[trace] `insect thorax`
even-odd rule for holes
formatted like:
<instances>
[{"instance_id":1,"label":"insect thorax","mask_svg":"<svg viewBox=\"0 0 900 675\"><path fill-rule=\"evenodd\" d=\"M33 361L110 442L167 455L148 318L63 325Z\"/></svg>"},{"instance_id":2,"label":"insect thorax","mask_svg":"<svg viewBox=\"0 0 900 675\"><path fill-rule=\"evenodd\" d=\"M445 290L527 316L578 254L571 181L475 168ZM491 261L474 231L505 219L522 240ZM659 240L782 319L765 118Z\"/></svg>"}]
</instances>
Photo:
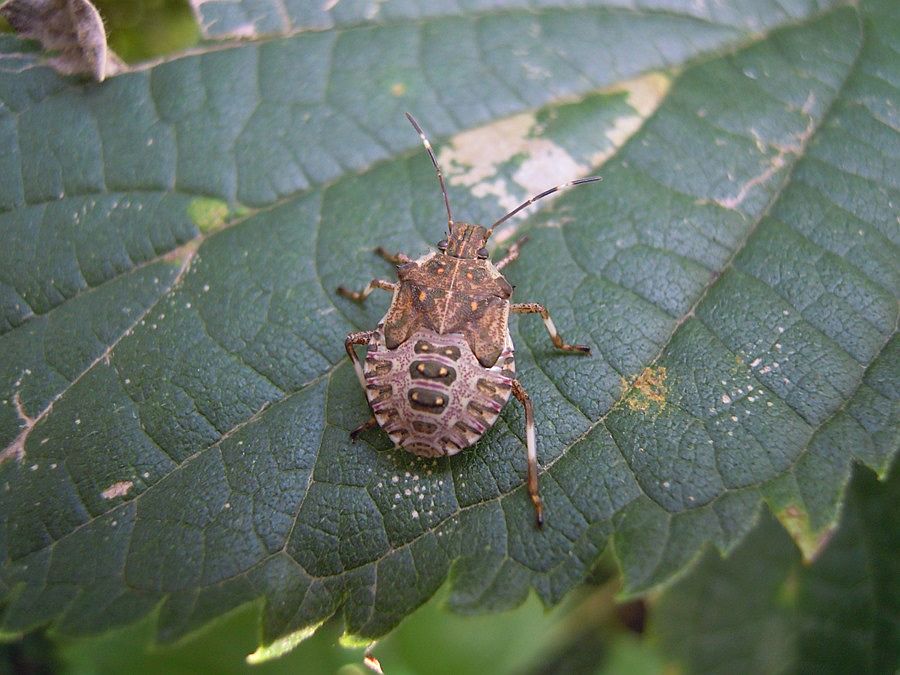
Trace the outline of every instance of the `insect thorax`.
<instances>
[{"instance_id":1,"label":"insect thorax","mask_svg":"<svg viewBox=\"0 0 900 675\"><path fill-rule=\"evenodd\" d=\"M432 254L399 267L399 286L383 322L386 345L391 351L407 340L418 330L428 330L440 334L460 333L482 366L491 367L496 363L507 342L509 303L513 288L489 261L474 259L463 259L441 254Z\"/></svg>"},{"instance_id":2,"label":"insect thorax","mask_svg":"<svg viewBox=\"0 0 900 675\"><path fill-rule=\"evenodd\" d=\"M455 454L476 442L494 423L510 395L515 368L512 342L506 332L504 348L493 367L486 368L479 363L462 333L442 334L421 328L395 349L388 349L382 331L378 331L369 346L364 367L367 396L378 423L394 442L417 455L430 457Z\"/></svg>"}]
</instances>

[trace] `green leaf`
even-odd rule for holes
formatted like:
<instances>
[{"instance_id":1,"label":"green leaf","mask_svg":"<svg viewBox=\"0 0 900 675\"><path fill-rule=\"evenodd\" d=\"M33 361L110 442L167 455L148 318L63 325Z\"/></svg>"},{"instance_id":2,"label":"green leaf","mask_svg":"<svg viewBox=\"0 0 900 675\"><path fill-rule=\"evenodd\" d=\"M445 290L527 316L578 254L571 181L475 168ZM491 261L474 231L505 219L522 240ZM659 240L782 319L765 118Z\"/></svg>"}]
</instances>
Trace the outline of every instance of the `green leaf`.
<instances>
[{"instance_id":1,"label":"green leaf","mask_svg":"<svg viewBox=\"0 0 900 675\"><path fill-rule=\"evenodd\" d=\"M204 36L208 38L236 37L243 38L294 33L309 30L321 30L358 25L416 21L456 15L458 11L452 4L415 0L399 3L385 3L380 0L362 0L352 3L330 0L320 3L286 3L282 0L189 0ZM801 19L829 5L829 3L777 2L770 0L742 0L710 6L700 3L691 3L667 0L642 0L639 7L623 14L633 19L640 12L655 14L667 19L680 17L706 23L737 28L740 32L766 29L794 19ZM543 13L565 14L575 8L607 8L613 12L621 11L621 6L608 0L542 0L539 4L529 0L504 0L500 3L475 0L466 3L472 15L509 13L510 25L527 12L537 9Z\"/></svg>"},{"instance_id":2,"label":"green leaf","mask_svg":"<svg viewBox=\"0 0 900 675\"><path fill-rule=\"evenodd\" d=\"M397 17L323 30L249 42L221 43L93 85L60 79L9 37L0 41L0 228L9 233L0 256L0 447L2 584L8 597L0 628L11 634L49 623L61 634L97 633L158 610L159 639L173 641L239 605L264 598L261 642L276 649L341 611L350 636L382 636L451 577L450 605L464 613L517 606L532 590L554 603L583 578L602 549L612 542L631 594L669 581L709 542L726 551L738 545L767 501L810 555L833 527L853 460L884 473L897 448L897 149L897 15L887 0L855 8L795 3L733 5L698 18L690 1L638 11L618 8L476 9L464 16ZM442 205L430 163L401 113L412 110L427 128L447 171L455 213L486 223L537 190L602 168L604 183L569 192L535 216L497 232L501 244L527 228L532 239L508 274L518 299L545 302L564 336L593 345L590 359L554 353L539 320L513 320L518 372L536 404L547 525L536 532L524 489L523 418L514 404L476 447L448 461L421 461L391 448L380 432L355 445L346 436L368 413L342 347L346 332L374 326L387 306L383 297L359 308L333 292L391 272L371 251L377 244L417 255L441 236Z\"/></svg>"},{"instance_id":3,"label":"green leaf","mask_svg":"<svg viewBox=\"0 0 900 675\"><path fill-rule=\"evenodd\" d=\"M653 627L667 652L680 660L693 673L729 673L737 670L759 673L798 672L835 673L858 672L881 673L894 672L900 663L896 617L900 609L896 580L900 569L896 553L900 545L900 472L895 471L886 484L879 484L870 472L858 471L849 489L842 522L825 552L810 566L804 566L788 535L769 517L744 540L727 561L709 552L689 575L664 593L655 609Z\"/></svg>"},{"instance_id":4,"label":"green leaf","mask_svg":"<svg viewBox=\"0 0 900 675\"><path fill-rule=\"evenodd\" d=\"M216 622L214 630L206 631L188 643L164 647L148 651L142 648L152 639L153 627L149 621L113 633L62 642L59 648L59 660L65 663L68 673L118 673L124 670L136 673L185 672L280 673L334 673L350 663L359 667L351 673L363 673L364 649L336 649L341 626L329 624L285 657L262 664L249 665L245 661L247 650L253 650L258 611L240 611ZM386 672L451 674L480 672L487 661L497 673L521 673L566 626L559 608L549 615L535 597L512 612L473 618L450 615L440 605L440 592L413 614L414 620L406 621L384 641L380 641L374 651ZM463 650L458 648L461 643L468 646Z\"/></svg>"}]
</instances>

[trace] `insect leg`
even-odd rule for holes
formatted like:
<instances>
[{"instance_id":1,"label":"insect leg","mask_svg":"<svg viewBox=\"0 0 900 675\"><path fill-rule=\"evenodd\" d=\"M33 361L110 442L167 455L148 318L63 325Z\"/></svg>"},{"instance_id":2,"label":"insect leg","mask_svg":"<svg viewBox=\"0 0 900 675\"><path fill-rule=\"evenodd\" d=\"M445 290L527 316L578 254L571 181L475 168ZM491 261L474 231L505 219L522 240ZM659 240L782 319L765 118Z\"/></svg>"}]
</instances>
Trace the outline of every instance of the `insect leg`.
<instances>
[{"instance_id":1,"label":"insect leg","mask_svg":"<svg viewBox=\"0 0 900 675\"><path fill-rule=\"evenodd\" d=\"M496 270L501 270L506 266L514 261L519 257L520 247L529 240L527 235L522 237L509 248L506 255L495 264Z\"/></svg>"},{"instance_id":2,"label":"insect leg","mask_svg":"<svg viewBox=\"0 0 900 675\"><path fill-rule=\"evenodd\" d=\"M392 292L396 289L396 284L391 282L379 279L374 279L361 291L351 291L341 286L337 288L337 293L342 296L356 302L363 302L371 293L376 288Z\"/></svg>"},{"instance_id":3,"label":"insect leg","mask_svg":"<svg viewBox=\"0 0 900 675\"><path fill-rule=\"evenodd\" d=\"M391 253L384 248L379 246L373 251L378 255L387 261L396 265L412 262L412 258L401 252Z\"/></svg>"},{"instance_id":4,"label":"insect leg","mask_svg":"<svg viewBox=\"0 0 900 675\"><path fill-rule=\"evenodd\" d=\"M590 354L590 347L585 345L574 345L566 343L559 335L555 326L546 308L542 305L538 303L515 303L510 305L510 311L514 313L526 314L539 313L541 316L551 340L555 347L561 350L578 353Z\"/></svg>"},{"instance_id":5,"label":"insect leg","mask_svg":"<svg viewBox=\"0 0 900 675\"><path fill-rule=\"evenodd\" d=\"M355 442L357 438L360 434L364 432L378 427L378 423L375 417L373 416L367 420L350 432L351 439Z\"/></svg>"},{"instance_id":6,"label":"insect leg","mask_svg":"<svg viewBox=\"0 0 900 675\"><path fill-rule=\"evenodd\" d=\"M526 444L527 454L527 490L535 509L536 525L540 528L543 524L543 506L539 491L535 425L533 407L531 400L524 388L518 380L514 380L512 384L512 393L519 402L523 405L525 413Z\"/></svg>"},{"instance_id":7,"label":"insect leg","mask_svg":"<svg viewBox=\"0 0 900 675\"><path fill-rule=\"evenodd\" d=\"M363 390L367 388L362 364L354 348L355 345L366 345L375 333L375 331L363 331L348 334L345 340L345 347L348 355L353 365Z\"/></svg>"}]
</instances>

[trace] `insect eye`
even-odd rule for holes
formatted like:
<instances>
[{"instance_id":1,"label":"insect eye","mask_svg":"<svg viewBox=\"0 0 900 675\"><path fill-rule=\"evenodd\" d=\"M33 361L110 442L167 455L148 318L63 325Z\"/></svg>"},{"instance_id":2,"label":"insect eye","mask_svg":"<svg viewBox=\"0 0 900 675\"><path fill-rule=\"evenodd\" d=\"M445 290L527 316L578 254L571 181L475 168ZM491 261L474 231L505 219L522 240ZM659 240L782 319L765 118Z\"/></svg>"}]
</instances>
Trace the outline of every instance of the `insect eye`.
<instances>
[{"instance_id":1,"label":"insect eye","mask_svg":"<svg viewBox=\"0 0 900 675\"><path fill-rule=\"evenodd\" d=\"M480 248L476 252L477 257L483 259L487 259L489 255L489 254L488 250L484 247Z\"/></svg>"},{"instance_id":2,"label":"insect eye","mask_svg":"<svg viewBox=\"0 0 900 675\"><path fill-rule=\"evenodd\" d=\"M445 239L438 242L437 247L439 249L443 251L447 249L448 247L448 241Z\"/></svg>"}]
</instances>

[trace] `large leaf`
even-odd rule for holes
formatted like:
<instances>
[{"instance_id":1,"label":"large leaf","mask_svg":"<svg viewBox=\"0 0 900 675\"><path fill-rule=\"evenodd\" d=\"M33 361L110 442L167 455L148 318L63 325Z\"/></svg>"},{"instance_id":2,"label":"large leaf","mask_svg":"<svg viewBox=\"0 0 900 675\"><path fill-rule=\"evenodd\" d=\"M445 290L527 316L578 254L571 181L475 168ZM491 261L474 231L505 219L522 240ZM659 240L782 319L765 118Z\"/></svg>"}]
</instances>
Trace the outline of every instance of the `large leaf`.
<instances>
[{"instance_id":1,"label":"large leaf","mask_svg":"<svg viewBox=\"0 0 900 675\"><path fill-rule=\"evenodd\" d=\"M1 226L7 235L0 266L2 503L4 631L16 632L49 622L66 634L97 632L159 609L160 639L174 640L235 606L264 597L263 644L291 634L275 651L343 608L349 634L380 636L431 595L453 568L451 604L462 612L513 606L532 589L552 603L581 579L599 552L612 540L630 593L666 582L711 542L727 551L748 532L765 500L811 555L832 527L854 458L883 473L897 448L897 155L898 18L889 0L856 9L784 3L757 12L735 6L698 19L692 2L644 11L602 8L477 10L465 17L406 18L294 35L247 43L219 44L94 85L60 79L10 39L0 43ZM546 302L565 336L593 344L591 359L554 354L539 321L513 321L520 376L536 403L548 525L536 532L524 490L523 419L514 405L476 448L447 461L419 461L390 447L380 432L355 445L346 436L368 413L342 349L347 331L373 326L387 305L383 297L362 308L335 297L332 288L391 273L370 251L379 244L417 254L441 235L442 206L429 162L400 114L415 111L441 149L457 214L485 222L532 191L601 168L605 183L572 191L527 222L532 239L508 274L519 299Z\"/></svg>"},{"instance_id":2,"label":"large leaf","mask_svg":"<svg viewBox=\"0 0 900 675\"><path fill-rule=\"evenodd\" d=\"M745 672L894 673L900 664L900 633L896 619L900 611L900 595L896 582L900 568L900 529L900 472L894 471L887 484L878 484L870 472L859 472L851 486L842 522L827 550L812 566L803 566L796 549L784 532L768 517L725 562L709 553L689 575L665 593L654 613L654 626L668 652L678 658L694 673L732 673L736 667Z\"/></svg>"},{"instance_id":3,"label":"large leaf","mask_svg":"<svg viewBox=\"0 0 900 675\"><path fill-rule=\"evenodd\" d=\"M422 20L457 14L459 10L453 4L420 0L390 3L382 0L358 0L349 3L338 0L327 0L321 3L287 2L283 0L189 0L205 37L256 37L261 35L284 34L362 24ZM631 17L644 12L670 18L696 19L700 22L737 29L741 32L764 29L794 19L800 19L825 7L830 3L777 2L773 0L736 0L726 3L692 3L668 0L642 0L637 3L603 0L539 0L497 0L490 2L483 0L471 0L463 4L475 19L486 13L497 14L515 11L521 17L528 10L559 13L586 7L607 8L614 11L627 8ZM632 60L636 55L628 51L627 57ZM616 37L610 33L607 39Z\"/></svg>"}]
</instances>

